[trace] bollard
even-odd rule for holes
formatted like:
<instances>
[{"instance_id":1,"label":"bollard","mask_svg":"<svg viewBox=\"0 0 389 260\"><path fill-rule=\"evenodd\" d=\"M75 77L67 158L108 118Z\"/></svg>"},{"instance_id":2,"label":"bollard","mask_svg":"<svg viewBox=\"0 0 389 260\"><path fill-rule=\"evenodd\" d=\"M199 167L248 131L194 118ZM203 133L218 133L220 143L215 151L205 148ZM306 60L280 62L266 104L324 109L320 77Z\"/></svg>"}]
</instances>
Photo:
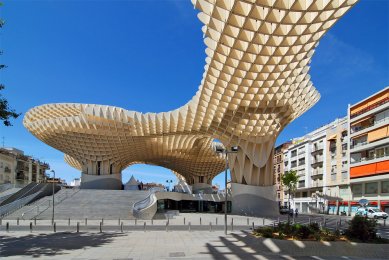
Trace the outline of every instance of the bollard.
<instances>
[{"instance_id":1,"label":"bollard","mask_svg":"<svg viewBox=\"0 0 389 260\"><path fill-rule=\"evenodd\" d=\"M137 219L135 219L135 225L137 225Z\"/></svg>"},{"instance_id":2,"label":"bollard","mask_svg":"<svg viewBox=\"0 0 389 260\"><path fill-rule=\"evenodd\" d=\"M191 222L188 223L188 229L190 233L191 230Z\"/></svg>"},{"instance_id":3,"label":"bollard","mask_svg":"<svg viewBox=\"0 0 389 260\"><path fill-rule=\"evenodd\" d=\"M254 222L252 222L252 230L256 229L254 227Z\"/></svg>"},{"instance_id":4,"label":"bollard","mask_svg":"<svg viewBox=\"0 0 389 260\"><path fill-rule=\"evenodd\" d=\"M339 226L343 225L341 223L341 218L339 218Z\"/></svg>"},{"instance_id":5,"label":"bollard","mask_svg":"<svg viewBox=\"0 0 389 260\"><path fill-rule=\"evenodd\" d=\"M263 227L265 224L265 218L263 218Z\"/></svg>"},{"instance_id":6,"label":"bollard","mask_svg":"<svg viewBox=\"0 0 389 260\"><path fill-rule=\"evenodd\" d=\"M168 224L170 223L166 222L166 232L168 232Z\"/></svg>"},{"instance_id":7,"label":"bollard","mask_svg":"<svg viewBox=\"0 0 389 260\"><path fill-rule=\"evenodd\" d=\"M185 226L186 219L184 216L184 224Z\"/></svg>"},{"instance_id":8,"label":"bollard","mask_svg":"<svg viewBox=\"0 0 389 260\"><path fill-rule=\"evenodd\" d=\"M212 232L212 222L209 223L210 227L210 232Z\"/></svg>"},{"instance_id":9,"label":"bollard","mask_svg":"<svg viewBox=\"0 0 389 260\"><path fill-rule=\"evenodd\" d=\"M247 218L247 225L249 225L249 218Z\"/></svg>"},{"instance_id":10,"label":"bollard","mask_svg":"<svg viewBox=\"0 0 389 260\"><path fill-rule=\"evenodd\" d=\"M216 225L218 225L218 218L216 216Z\"/></svg>"},{"instance_id":11,"label":"bollard","mask_svg":"<svg viewBox=\"0 0 389 260\"><path fill-rule=\"evenodd\" d=\"M274 220L273 225L273 230L277 229L276 228L276 222Z\"/></svg>"},{"instance_id":12,"label":"bollard","mask_svg":"<svg viewBox=\"0 0 389 260\"><path fill-rule=\"evenodd\" d=\"M17 218L17 225L19 225L19 218Z\"/></svg>"},{"instance_id":13,"label":"bollard","mask_svg":"<svg viewBox=\"0 0 389 260\"><path fill-rule=\"evenodd\" d=\"M231 231L233 231L233 217L231 220Z\"/></svg>"},{"instance_id":14,"label":"bollard","mask_svg":"<svg viewBox=\"0 0 389 260\"><path fill-rule=\"evenodd\" d=\"M87 226L87 218L85 218L85 226Z\"/></svg>"},{"instance_id":15,"label":"bollard","mask_svg":"<svg viewBox=\"0 0 389 260\"><path fill-rule=\"evenodd\" d=\"M32 222L30 222L30 233L32 233Z\"/></svg>"},{"instance_id":16,"label":"bollard","mask_svg":"<svg viewBox=\"0 0 389 260\"><path fill-rule=\"evenodd\" d=\"M6 222L6 231L9 232L9 222Z\"/></svg>"},{"instance_id":17,"label":"bollard","mask_svg":"<svg viewBox=\"0 0 389 260\"><path fill-rule=\"evenodd\" d=\"M0 217L0 227L2 224L2 219Z\"/></svg>"},{"instance_id":18,"label":"bollard","mask_svg":"<svg viewBox=\"0 0 389 260\"><path fill-rule=\"evenodd\" d=\"M101 221L100 223L100 233L102 233L102 225L103 225Z\"/></svg>"},{"instance_id":19,"label":"bollard","mask_svg":"<svg viewBox=\"0 0 389 260\"><path fill-rule=\"evenodd\" d=\"M78 234L79 232L79 222L77 222L76 230Z\"/></svg>"},{"instance_id":20,"label":"bollard","mask_svg":"<svg viewBox=\"0 0 389 260\"><path fill-rule=\"evenodd\" d=\"M384 228L386 225L386 219L384 219Z\"/></svg>"},{"instance_id":21,"label":"bollard","mask_svg":"<svg viewBox=\"0 0 389 260\"><path fill-rule=\"evenodd\" d=\"M104 218L102 218L101 225L104 225Z\"/></svg>"},{"instance_id":22,"label":"bollard","mask_svg":"<svg viewBox=\"0 0 389 260\"><path fill-rule=\"evenodd\" d=\"M326 218L324 218L324 227L326 227Z\"/></svg>"},{"instance_id":23,"label":"bollard","mask_svg":"<svg viewBox=\"0 0 389 260\"><path fill-rule=\"evenodd\" d=\"M200 218L200 225L202 225L201 216Z\"/></svg>"},{"instance_id":24,"label":"bollard","mask_svg":"<svg viewBox=\"0 0 389 260\"><path fill-rule=\"evenodd\" d=\"M55 223L54 221L53 226L54 234L56 231L56 221Z\"/></svg>"},{"instance_id":25,"label":"bollard","mask_svg":"<svg viewBox=\"0 0 389 260\"><path fill-rule=\"evenodd\" d=\"M146 230L146 222L144 222L144 233Z\"/></svg>"},{"instance_id":26,"label":"bollard","mask_svg":"<svg viewBox=\"0 0 389 260\"><path fill-rule=\"evenodd\" d=\"M123 223L122 221L120 227L121 225L121 233L123 233Z\"/></svg>"},{"instance_id":27,"label":"bollard","mask_svg":"<svg viewBox=\"0 0 389 260\"><path fill-rule=\"evenodd\" d=\"M153 226L153 219L151 219L151 223Z\"/></svg>"},{"instance_id":28,"label":"bollard","mask_svg":"<svg viewBox=\"0 0 389 260\"><path fill-rule=\"evenodd\" d=\"M36 218L34 218L34 224L36 227Z\"/></svg>"},{"instance_id":29,"label":"bollard","mask_svg":"<svg viewBox=\"0 0 389 260\"><path fill-rule=\"evenodd\" d=\"M68 220L68 226L70 226L70 217Z\"/></svg>"},{"instance_id":30,"label":"bollard","mask_svg":"<svg viewBox=\"0 0 389 260\"><path fill-rule=\"evenodd\" d=\"M121 219L119 217L118 224L119 225L120 225Z\"/></svg>"}]
</instances>

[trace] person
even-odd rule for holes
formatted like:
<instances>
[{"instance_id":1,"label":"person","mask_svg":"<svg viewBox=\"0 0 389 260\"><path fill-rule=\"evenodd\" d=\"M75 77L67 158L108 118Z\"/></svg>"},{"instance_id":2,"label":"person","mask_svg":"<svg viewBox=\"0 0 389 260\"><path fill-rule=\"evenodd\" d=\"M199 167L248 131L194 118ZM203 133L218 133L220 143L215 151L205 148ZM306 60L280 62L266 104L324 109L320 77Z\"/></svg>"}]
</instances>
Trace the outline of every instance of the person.
<instances>
[{"instance_id":1,"label":"person","mask_svg":"<svg viewBox=\"0 0 389 260\"><path fill-rule=\"evenodd\" d=\"M295 215L297 218L298 214L298 209L296 207L295 211Z\"/></svg>"},{"instance_id":2,"label":"person","mask_svg":"<svg viewBox=\"0 0 389 260\"><path fill-rule=\"evenodd\" d=\"M144 186L143 182L140 183L141 189L142 191L144 187Z\"/></svg>"}]
</instances>

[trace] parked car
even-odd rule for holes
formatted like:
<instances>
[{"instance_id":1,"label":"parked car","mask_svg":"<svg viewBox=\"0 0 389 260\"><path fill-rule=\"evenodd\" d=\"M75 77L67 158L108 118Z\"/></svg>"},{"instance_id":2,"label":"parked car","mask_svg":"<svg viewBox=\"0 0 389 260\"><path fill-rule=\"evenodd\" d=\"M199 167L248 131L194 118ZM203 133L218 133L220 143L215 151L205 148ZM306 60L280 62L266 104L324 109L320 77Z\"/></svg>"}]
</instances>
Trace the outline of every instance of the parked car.
<instances>
[{"instance_id":1,"label":"parked car","mask_svg":"<svg viewBox=\"0 0 389 260\"><path fill-rule=\"evenodd\" d=\"M288 207L286 206L281 206L279 210L280 214L286 214L290 213L288 214L293 214L293 209L288 209Z\"/></svg>"},{"instance_id":2,"label":"parked car","mask_svg":"<svg viewBox=\"0 0 389 260\"><path fill-rule=\"evenodd\" d=\"M377 208L371 208L373 207L364 208L362 207L357 209L356 215L363 216L370 218L379 219L379 218L386 219L388 218L388 214Z\"/></svg>"}]
</instances>

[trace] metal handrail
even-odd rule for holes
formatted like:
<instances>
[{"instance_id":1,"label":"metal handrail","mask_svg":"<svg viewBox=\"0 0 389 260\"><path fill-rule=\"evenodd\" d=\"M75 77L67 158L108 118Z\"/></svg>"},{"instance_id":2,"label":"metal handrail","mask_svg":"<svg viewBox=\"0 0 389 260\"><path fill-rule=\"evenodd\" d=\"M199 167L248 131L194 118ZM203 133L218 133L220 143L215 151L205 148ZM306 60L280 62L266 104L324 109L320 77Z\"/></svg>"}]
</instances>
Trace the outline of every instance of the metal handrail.
<instances>
[{"instance_id":1,"label":"metal handrail","mask_svg":"<svg viewBox=\"0 0 389 260\"><path fill-rule=\"evenodd\" d=\"M24 215L25 217L26 213L36 210L38 212L32 218L36 217L42 213L46 210L51 207L51 205L52 199L48 199L40 203L34 207L26 211L21 214L21 218L24 220ZM58 196L55 197L55 205L57 205L69 197L67 192L63 194L54 194ZM72 189L73 193L73 194L70 195L70 197L74 196L80 189L74 189L76 188ZM41 206L43 205L48 202L48 205L43 210L39 211Z\"/></svg>"},{"instance_id":2,"label":"metal handrail","mask_svg":"<svg viewBox=\"0 0 389 260\"><path fill-rule=\"evenodd\" d=\"M3 217L10 214L16 210L22 207L35 198L40 193L39 191L30 195L17 200L2 206L0 206L0 217Z\"/></svg>"}]
</instances>

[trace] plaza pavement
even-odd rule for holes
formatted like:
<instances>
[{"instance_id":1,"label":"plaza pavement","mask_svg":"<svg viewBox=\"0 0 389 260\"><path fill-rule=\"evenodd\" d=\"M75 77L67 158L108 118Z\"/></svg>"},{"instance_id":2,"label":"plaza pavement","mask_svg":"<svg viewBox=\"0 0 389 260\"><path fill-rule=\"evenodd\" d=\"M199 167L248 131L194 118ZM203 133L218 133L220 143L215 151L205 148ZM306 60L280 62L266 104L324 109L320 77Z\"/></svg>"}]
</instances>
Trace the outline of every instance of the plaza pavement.
<instances>
[{"instance_id":1,"label":"plaza pavement","mask_svg":"<svg viewBox=\"0 0 389 260\"><path fill-rule=\"evenodd\" d=\"M0 228L0 258L9 259L27 259L31 258L54 259L72 259L76 260L97 259L220 259L324 259L389 259L389 244L363 244L344 242L287 241L283 240L256 238L251 235L252 221L256 226L263 225L272 225L276 219L255 218L240 216L228 216L228 235L224 236L223 215L217 214L181 214L170 220L166 229L166 220L142 221L126 220L105 220L100 234L100 220L91 220L85 225L85 220L71 220L70 226L67 220L59 220L56 224L56 234L49 220L40 220L35 227L33 220L20 220L18 226L15 220L4 220ZM306 216L302 215L297 218L302 222L323 220L322 216ZM330 226L338 224L339 217L325 216L329 218L326 224ZM10 226L9 232L4 229L7 221ZM76 233L76 225L79 221L80 233ZM346 223L347 217L342 217L342 226ZM286 216L281 216L280 221L286 220ZM31 221L33 229L31 233L29 229ZM123 233L119 226L123 221ZM230 226L233 218L233 226Z\"/></svg>"}]
</instances>

